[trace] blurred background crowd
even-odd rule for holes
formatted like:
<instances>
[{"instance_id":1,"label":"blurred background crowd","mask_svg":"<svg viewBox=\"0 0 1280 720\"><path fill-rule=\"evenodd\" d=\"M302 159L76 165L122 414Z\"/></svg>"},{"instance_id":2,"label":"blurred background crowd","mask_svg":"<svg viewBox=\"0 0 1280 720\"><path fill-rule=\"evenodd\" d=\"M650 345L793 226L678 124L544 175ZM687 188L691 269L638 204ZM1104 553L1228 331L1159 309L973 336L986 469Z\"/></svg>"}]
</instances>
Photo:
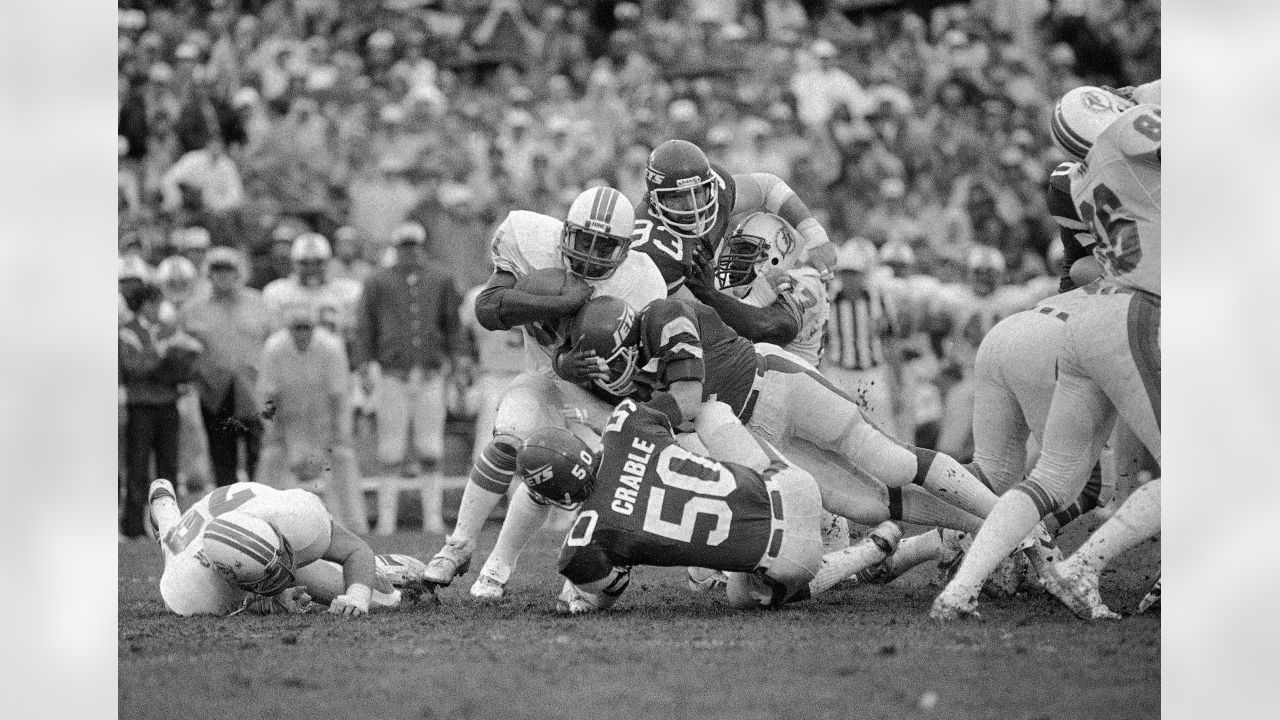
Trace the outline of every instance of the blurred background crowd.
<instances>
[{"instance_id":1,"label":"blurred background crowd","mask_svg":"<svg viewBox=\"0 0 1280 720\"><path fill-rule=\"evenodd\" d=\"M560 217L581 189L606 182L640 204L647 153L669 137L693 141L730 172L771 172L789 183L839 244L857 236L876 245L907 244L920 271L946 281L963 278L965 258L974 245L992 246L1002 254L1009 284L1058 272L1045 262L1057 230L1043 200L1046 175L1064 157L1049 139L1047 116L1060 94L1083 83L1119 87L1160 77L1159 0L802 1L798 0L170 0L121 0L118 26L120 267L154 268L173 255L188 257L207 285L212 248L242 283L257 290L294 272L290 252L300 234L319 233L330 243L328 274L359 284L378 266L389 266L407 220L423 226L422 254L462 292L489 277L489 234L508 211L521 208Z\"/></svg>"}]
</instances>

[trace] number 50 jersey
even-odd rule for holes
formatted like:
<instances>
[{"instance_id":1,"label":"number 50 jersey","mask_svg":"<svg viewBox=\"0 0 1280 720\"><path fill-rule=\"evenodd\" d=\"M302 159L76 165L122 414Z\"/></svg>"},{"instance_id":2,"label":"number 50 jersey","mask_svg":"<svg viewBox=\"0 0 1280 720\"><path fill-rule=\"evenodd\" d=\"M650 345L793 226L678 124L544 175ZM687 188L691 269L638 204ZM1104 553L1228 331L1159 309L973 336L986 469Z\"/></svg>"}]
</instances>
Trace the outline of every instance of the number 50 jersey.
<instances>
[{"instance_id":1,"label":"number 50 jersey","mask_svg":"<svg viewBox=\"0 0 1280 720\"><path fill-rule=\"evenodd\" d=\"M663 395L648 406L625 400L614 410L602 436L601 456L594 493L584 504L562 547L559 562L560 573L577 585L605 578L616 565L691 566L746 572L756 568L768 550L773 524L770 494L763 478L752 469L731 462L722 463L686 450L675 443L671 424L680 422L680 411L670 396Z\"/></svg>"},{"instance_id":2,"label":"number 50 jersey","mask_svg":"<svg viewBox=\"0 0 1280 720\"><path fill-rule=\"evenodd\" d=\"M1141 104L1127 110L1100 134L1078 174L1072 178L1071 191L1081 219L1089 226L1097 240L1093 253L1103 265L1107 277L1117 283L1160 296L1161 134L1161 109L1159 105Z\"/></svg>"}]
</instances>

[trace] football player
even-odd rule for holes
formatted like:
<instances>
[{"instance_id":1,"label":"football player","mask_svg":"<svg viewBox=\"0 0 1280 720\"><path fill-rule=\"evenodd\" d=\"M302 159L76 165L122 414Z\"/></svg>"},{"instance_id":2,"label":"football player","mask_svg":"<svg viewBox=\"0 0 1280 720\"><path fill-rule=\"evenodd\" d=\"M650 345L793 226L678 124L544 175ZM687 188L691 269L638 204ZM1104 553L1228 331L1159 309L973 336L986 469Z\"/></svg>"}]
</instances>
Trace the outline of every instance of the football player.
<instances>
[{"instance_id":1,"label":"football player","mask_svg":"<svg viewBox=\"0 0 1280 720\"><path fill-rule=\"evenodd\" d=\"M1133 431L1158 463L1160 459L1160 240L1161 106L1142 103L1128 109L1102 130L1085 158L1084 173L1072 179L1071 191L1081 218L1089 225L1095 239L1094 254L1104 268L1105 284L1065 319L1063 345L1058 364L1059 376L1046 424L1040 457L1029 477L1004 494L979 533L953 581L936 597L930 615L944 621L976 613L977 587L1005 553L1024 538L1039 519L1072 503L1086 483L1093 463L1119 416ZM1116 554L1159 532L1159 478L1138 487L1108 521L1071 557L1046 571L1046 587L1083 619L1118 618L1102 601L1097 584L1103 565Z\"/></svg>"},{"instance_id":2,"label":"football player","mask_svg":"<svg viewBox=\"0 0 1280 720\"><path fill-rule=\"evenodd\" d=\"M932 451L899 444L868 422L856 403L805 362L775 345L752 343L732 332L708 306L669 298L651 303L633 323L617 299L602 296L585 305L571 329L576 344L608 359L606 371L586 363L563 363L566 376L588 382L595 392L643 396L651 388L667 391L677 399L686 420L692 421L703 402L714 398L728 404L745 425L786 454L804 455L803 466L818 478L826 510L870 526L889 518L975 530L996 497L952 458ZM861 472L890 488L887 496L867 495L868 483L850 481ZM932 505L905 489L916 484L946 500Z\"/></svg>"},{"instance_id":3,"label":"football player","mask_svg":"<svg viewBox=\"0 0 1280 720\"><path fill-rule=\"evenodd\" d=\"M468 371L471 377L458 378L460 388L465 384L465 391L472 397L465 404L475 410L475 436L472 455L473 462L477 461L492 435L496 410L502 394L525 368L524 331L518 327L496 331L487 329L480 324L475 311L476 299L486 286L482 284L470 289L464 296L459 308L460 325L474 355L474 361Z\"/></svg>"},{"instance_id":4,"label":"football player","mask_svg":"<svg viewBox=\"0 0 1280 720\"><path fill-rule=\"evenodd\" d=\"M694 269L710 263L731 224L731 215L763 210L781 217L796 228L805 241L810 263L825 275L834 264L835 252L824 230L804 203L780 178L769 173L730 174L721 167L710 163L701 149L688 141L672 139L661 143L650 153L646 169L646 192L638 208L632 247L652 258L663 276L669 295L690 298L691 294L681 292L687 278L705 272Z\"/></svg>"},{"instance_id":5,"label":"football player","mask_svg":"<svg viewBox=\"0 0 1280 720\"><path fill-rule=\"evenodd\" d=\"M217 488L180 514L171 482L160 478L152 483L149 494L152 523L164 554L164 569L159 585L166 608L179 615L230 615L245 610L256 612L305 612L313 599L327 605L330 613L353 617L364 615L373 607L397 607L403 595L389 577L376 574L374 554L366 543L333 519L318 497L302 489L279 490L250 481ZM422 591L420 571L402 567L396 583Z\"/></svg>"},{"instance_id":6,"label":"football player","mask_svg":"<svg viewBox=\"0 0 1280 720\"><path fill-rule=\"evenodd\" d=\"M525 353L532 368L515 378L497 403L491 435L474 463L458 512L457 524L441 549L428 563L427 579L443 587L468 570L477 537L487 517L510 486L519 447L536 428L552 426L573 429L594 443L597 439L590 426L601 428L613 406L557 376L551 367L565 340L562 320L573 315L594 291L618 297L635 312L667 293L661 274L647 254L628 252L635 222L634 207L619 191L604 186L585 190L573 201L564 220L522 210L511 211L495 233L491 246L494 270L484 289L476 295L475 312L478 323L487 330L508 331L519 326L525 334ZM472 588L472 595L484 599L500 599L521 547L544 522L551 509L532 502L525 491L515 491L497 545ZM517 281L536 269L563 268L575 279L558 295L537 295L518 288Z\"/></svg>"},{"instance_id":7,"label":"football player","mask_svg":"<svg viewBox=\"0 0 1280 720\"><path fill-rule=\"evenodd\" d=\"M314 317L329 331L344 338L353 325L355 308L361 289L361 284L349 278L329 277L328 268L332 254L328 240L319 233L302 233L293 240L290 250L290 259L293 265L293 272L290 276L272 281L263 288L262 296L270 314L273 331L285 327L284 311L286 307L302 304L310 304Z\"/></svg>"},{"instance_id":8,"label":"football player","mask_svg":"<svg viewBox=\"0 0 1280 720\"><path fill-rule=\"evenodd\" d=\"M562 547L558 567L567 580L557 601L558 612L577 614L609 609L629 585L632 565L699 566L728 572L727 593L732 606L766 608L811 597L891 554L902 532L894 522L883 523L862 543L823 556L820 534L821 498L814 478L750 435L726 404L713 401L702 405L696 421L697 435L711 456L693 453L675 441L676 428L685 424L684 412L672 395L658 391L643 405L625 398L611 414L596 455L573 434L557 429L540 430L520 449L517 471L540 501L565 507L581 507Z\"/></svg>"}]
</instances>

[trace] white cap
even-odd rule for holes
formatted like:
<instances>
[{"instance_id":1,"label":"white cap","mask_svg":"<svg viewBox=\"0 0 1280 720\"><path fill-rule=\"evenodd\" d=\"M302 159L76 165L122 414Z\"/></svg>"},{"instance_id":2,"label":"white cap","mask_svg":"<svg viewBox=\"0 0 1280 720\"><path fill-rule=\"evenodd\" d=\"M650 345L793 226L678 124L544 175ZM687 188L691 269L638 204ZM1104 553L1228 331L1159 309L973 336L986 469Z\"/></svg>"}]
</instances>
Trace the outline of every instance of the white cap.
<instances>
[{"instance_id":1,"label":"white cap","mask_svg":"<svg viewBox=\"0 0 1280 720\"><path fill-rule=\"evenodd\" d=\"M322 260L328 260L332 255L329 243L325 237L317 233L304 233L294 238L289 257L294 261L311 260L317 259Z\"/></svg>"}]
</instances>

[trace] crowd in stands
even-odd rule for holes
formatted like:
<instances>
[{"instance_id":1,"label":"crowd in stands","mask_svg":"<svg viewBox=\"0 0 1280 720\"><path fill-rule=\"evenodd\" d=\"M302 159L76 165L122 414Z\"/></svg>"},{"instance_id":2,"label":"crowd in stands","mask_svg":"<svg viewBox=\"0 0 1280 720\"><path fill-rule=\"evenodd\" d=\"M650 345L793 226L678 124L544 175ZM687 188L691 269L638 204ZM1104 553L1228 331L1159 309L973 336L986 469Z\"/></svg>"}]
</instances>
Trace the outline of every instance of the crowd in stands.
<instances>
[{"instance_id":1,"label":"crowd in stands","mask_svg":"<svg viewBox=\"0 0 1280 720\"><path fill-rule=\"evenodd\" d=\"M284 249L297 233L313 229L331 238L343 262L378 262L401 220L417 219L439 240L434 254L466 285L487 276L487 232L510 208L560 214L580 188L603 179L638 202L647 150L670 136L692 140L731 171L769 171L786 180L821 216L834 239L862 235L878 245L900 236L942 266L974 242L1000 246L1011 268L1020 269L1025 250L1042 257L1053 231L1040 197L1045 174L1059 158L1047 135L1046 116L1056 96L1079 83L1122 86L1159 75L1159 7L1153 0L1028 2L902 3L931 10L856 10L860 3L781 0L522 2L511 0L195 0L164 2L123 0L119 17L120 244L156 263L173 249L175 233L191 225L207 228L214 244L238 247L251 257L256 288L287 271Z\"/></svg>"}]
</instances>

